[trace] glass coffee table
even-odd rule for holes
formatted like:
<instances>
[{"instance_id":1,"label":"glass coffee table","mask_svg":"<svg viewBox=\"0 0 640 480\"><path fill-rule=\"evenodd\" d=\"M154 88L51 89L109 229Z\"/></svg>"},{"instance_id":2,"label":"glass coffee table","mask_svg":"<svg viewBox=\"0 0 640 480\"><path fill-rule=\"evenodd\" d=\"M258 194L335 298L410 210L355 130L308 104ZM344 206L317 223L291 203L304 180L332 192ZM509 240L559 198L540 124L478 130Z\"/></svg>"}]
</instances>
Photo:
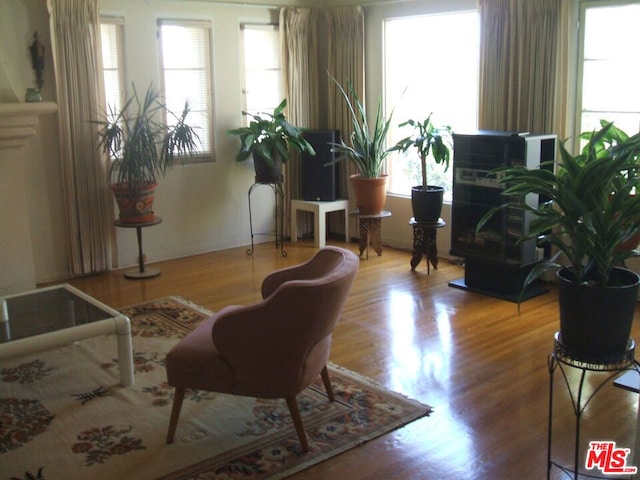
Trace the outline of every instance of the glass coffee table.
<instances>
[{"instance_id":1,"label":"glass coffee table","mask_svg":"<svg viewBox=\"0 0 640 480\"><path fill-rule=\"evenodd\" d=\"M61 347L83 339L104 335L115 334L117 341L120 382L122 386L131 386L134 382L132 344L130 322L127 317L72 286L66 284L0 297L0 359Z\"/></svg>"}]
</instances>

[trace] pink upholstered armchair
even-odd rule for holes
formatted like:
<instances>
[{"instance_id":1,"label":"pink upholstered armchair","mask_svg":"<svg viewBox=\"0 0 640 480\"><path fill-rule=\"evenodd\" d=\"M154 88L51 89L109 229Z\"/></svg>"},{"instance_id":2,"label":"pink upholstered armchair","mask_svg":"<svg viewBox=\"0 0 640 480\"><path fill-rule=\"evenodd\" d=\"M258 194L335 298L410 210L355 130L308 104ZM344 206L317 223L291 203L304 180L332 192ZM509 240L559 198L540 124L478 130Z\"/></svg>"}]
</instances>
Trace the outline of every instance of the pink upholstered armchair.
<instances>
[{"instance_id":1,"label":"pink upholstered armchair","mask_svg":"<svg viewBox=\"0 0 640 480\"><path fill-rule=\"evenodd\" d=\"M233 306L222 309L181 340L167 355L166 364L168 382L175 390L167 441L172 444L186 388L263 398L285 398L304 452L308 452L309 446L295 396L321 375L330 400L334 399L326 364L329 357L333 331L339 319L353 282L360 261L354 253L337 247L327 247L322 249L308 262L274 272L265 278L262 285L263 301L249 306Z\"/></svg>"}]
</instances>

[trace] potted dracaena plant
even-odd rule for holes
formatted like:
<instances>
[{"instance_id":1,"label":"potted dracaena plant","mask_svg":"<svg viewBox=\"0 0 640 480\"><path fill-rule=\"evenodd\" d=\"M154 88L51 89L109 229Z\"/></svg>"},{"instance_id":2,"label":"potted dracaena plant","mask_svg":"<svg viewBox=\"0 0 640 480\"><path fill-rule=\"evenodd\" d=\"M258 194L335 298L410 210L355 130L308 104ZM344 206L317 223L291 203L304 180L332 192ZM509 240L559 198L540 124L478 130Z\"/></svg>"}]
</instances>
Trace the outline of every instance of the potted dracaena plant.
<instances>
[{"instance_id":1,"label":"potted dracaena plant","mask_svg":"<svg viewBox=\"0 0 640 480\"><path fill-rule=\"evenodd\" d=\"M625 259L638 254L633 245L627 245L640 228L640 195L635 194L640 186L639 170L640 144L640 133L630 136L610 122L602 121L598 131L581 133L580 138L586 143L577 155L573 155L560 143L561 162L530 170L520 166L503 167L496 170L509 202L488 212L477 225L478 232L498 209L514 205L531 213L533 217L527 235L519 240L536 239L541 242L548 242L557 253L534 266L525 281L525 287L549 269L555 269L559 287L560 341L571 352L573 357L589 362L602 362L620 358L626 350L638 295L639 275L623 267ZM533 194L545 200L533 206L525 200Z\"/></svg>"},{"instance_id":2,"label":"potted dracaena plant","mask_svg":"<svg viewBox=\"0 0 640 480\"><path fill-rule=\"evenodd\" d=\"M284 99L275 109L273 113L266 113L252 114L244 111L243 114L251 118L248 126L229 130L226 134L239 136L240 142L240 147L236 155L236 162L243 162L253 157L255 172L255 179L257 183L278 183L283 181L282 165L288 161L292 150L315 155L315 151L311 144L303 137L304 129L296 127L287 121L284 112L288 101Z\"/></svg>"},{"instance_id":3,"label":"potted dracaena plant","mask_svg":"<svg viewBox=\"0 0 640 480\"><path fill-rule=\"evenodd\" d=\"M335 78L331 77L338 88L347 105L350 114L353 131L347 144L342 138L339 143L333 144L332 151L337 154L330 164L346 160L352 163L357 173L349 176L355 196L356 205L360 214L378 214L383 209L386 199L387 175L383 173L386 158L391 150L386 147L386 138L390 127L393 111L387 118L383 115L381 102L379 101L374 123L372 128L368 122L365 108L352 85L348 86L353 102L345 89L339 84Z\"/></svg>"},{"instance_id":4,"label":"potted dracaena plant","mask_svg":"<svg viewBox=\"0 0 640 480\"><path fill-rule=\"evenodd\" d=\"M451 135L451 130L449 126L436 127L431 120L433 114L429 114L423 121L410 119L400 124L400 128L407 126L412 127L414 134L402 139L390 150L395 151L406 152L410 149L415 149L420 160L422 183L411 188L411 196L413 215L417 222L437 222L440 217L443 203L444 187L428 184L427 175L428 166L427 161L430 156L436 164L444 164L444 171L448 170L450 164L452 140Z\"/></svg>"},{"instance_id":5,"label":"potted dracaena plant","mask_svg":"<svg viewBox=\"0 0 640 480\"><path fill-rule=\"evenodd\" d=\"M130 224L145 223L153 220L155 216L153 209L154 194L158 179L171 169L176 159L194 155L199 145L199 138L195 128L185 122L191 109L187 100L182 111L179 115L169 110L152 84L142 98L133 85L133 95L129 97L119 111L109 110L103 119L92 122L99 125L98 135L100 148L111 158L108 168L108 177L120 210L119 218L122 223Z\"/></svg>"}]
</instances>

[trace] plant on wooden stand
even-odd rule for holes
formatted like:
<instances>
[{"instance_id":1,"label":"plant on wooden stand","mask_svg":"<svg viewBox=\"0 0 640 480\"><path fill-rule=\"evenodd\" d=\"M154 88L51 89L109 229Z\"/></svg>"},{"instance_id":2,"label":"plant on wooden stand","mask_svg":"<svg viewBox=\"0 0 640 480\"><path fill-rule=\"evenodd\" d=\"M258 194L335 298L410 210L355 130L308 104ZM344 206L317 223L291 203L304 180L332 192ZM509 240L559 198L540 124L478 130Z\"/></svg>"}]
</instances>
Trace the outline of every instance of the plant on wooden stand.
<instances>
[{"instance_id":1,"label":"plant on wooden stand","mask_svg":"<svg viewBox=\"0 0 640 480\"><path fill-rule=\"evenodd\" d=\"M528 234L519 241L536 239L540 242L547 242L558 251L555 255L535 265L525 281L525 287L551 268L556 270L559 283L560 304L561 340L574 356L583 360L597 362L617 359L625 352L635 309L640 278L636 273L621 267L626 259L638 254L638 250L621 247L640 230L640 195L635 195L640 187L640 133L630 136L609 122L603 120L598 131L581 133L580 138L587 142L578 155L572 155L561 143L560 150L562 161L556 164L541 164L539 169L528 170L520 165L496 169L500 183L505 187L503 194L511 198L507 203L488 212L478 224L478 231L498 209L514 206L521 208L532 215ZM535 206L526 201L532 194L544 199ZM561 255L567 259L568 266L560 262Z\"/></svg>"},{"instance_id":2,"label":"plant on wooden stand","mask_svg":"<svg viewBox=\"0 0 640 480\"><path fill-rule=\"evenodd\" d=\"M372 130L368 122L365 108L352 85L348 86L353 102L353 104L344 88L339 84L335 78L331 77L339 89L346 103L350 113L353 131L349 139L350 145L341 139L340 143L334 144L331 150L338 155L328 164L336 163L345 160L350 161L358 173L350 177L356 198L356 206L361 214L377 214L383 209L386 197L387 176L383 174L386 158L391 150L386 147L386 139L391 122L393 111L387 119L383 114L381 101L378 105L374 124ZM368 202L371 196L372 203Z\"/></svg>"},{"instance_id":3,"label":"plant on wooden stand","mask_svg":"<svg viewBox=\"0 0 640 480\"><path fill-rule=\"evenodd\" d=\"M440 217L443 203L444 187L432 185L428 185L427 176L427 159L431 156L435 163L444 165L444 171L448 170L451 156L451 128L447 126L436 127L431 120L432 113L422 121L410 119L400 124L400 128L407 126L413 127L414 134L402 139L390 150L394 151L405 152L412 148L416 150L420 159L421 167L422 184L411 188L412 207L415 220L419 222L437 222Z\"/></svg>"},{"instance_id":4,"label":"plant on wooden stand","mask_svg":"<svg viewBox=\"0 0 640 480\"><path fill-rule=\"evenodd\" d=\"M120 209L120 222L129 224L144 223L152 220L155 216L152 205L154 192L158 179L171 169L176 159L193 155L199 145L199 138L194 128L185 122L191 108L187 100L180 115L169 110L154 87L150 85L142 98L133 85L133 94L119 111L110 110L102 120L93 121L99 125L100 148L111 158L108 169L108 177Z\"/></svg>"}]
</instances>

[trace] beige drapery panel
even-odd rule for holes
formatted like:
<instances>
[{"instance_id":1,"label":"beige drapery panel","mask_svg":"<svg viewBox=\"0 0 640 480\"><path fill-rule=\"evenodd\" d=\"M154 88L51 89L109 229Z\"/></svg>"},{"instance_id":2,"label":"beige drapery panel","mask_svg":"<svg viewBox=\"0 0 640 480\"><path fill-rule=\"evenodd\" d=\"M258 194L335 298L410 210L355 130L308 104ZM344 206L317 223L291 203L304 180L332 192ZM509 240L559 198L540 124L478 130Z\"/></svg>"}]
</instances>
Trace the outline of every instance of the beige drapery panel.
<instances>
[{"instance_id":1,"label":"beige drapery panel","mask_svg":"<svg viewBox=\"0 0 640 480\"><path fill-rule=\"evenodd\" d=\"M575 92L576 72L572 63L575 59L572 53L574 48L577 48L577 38L575 26L577 19L577 4L571 0L557 0L560 5L560 18L559 22L556 79L556 93L555 97L552 128L551 132L557 134L560 141L564 140L574 133L575 123L575 99L571 94Z\"/></svg>"},{"instance_id":2,"label":"beige drapery panel","mask_svg":"<svg viewBox=\"0 0 640 480\"><path fill-rule=\"evenodd\" d=\"M100 32L98 0L48 0L53 53L59 110L60 152L62 167L64 198L69 241L70 269L76 275L108 270L111 265L114 247L113 204L106 177L105 162L95 142L97 126L91 123L102 110L100 79L101 75L99 52Z\"/></svg>"},{"instance_id":3,"label":"beige drapery panel","mask_svg":"<svg viewBox=\"0 0 640 480\"><path fill-rule=\"evenodd\" d=\"M339 7L322 9L283 8L280 12L280 22L285 91L288 102L288 118L295 125L312 128L338 129L345 139L351 134L351 119L345 103L326 71L346 87L347 83L353 84L360 98L364 100L364 13L361 7ZM287 164L287 176L285 185L286 199L287 208L292 198L298 198L300 191L301 175L299 158L293 158ZM348 177L352 170L349 162L339 163L340 171L340 196L345 199L348 195ZM312 223L307 215L298 222L299 232L310 231ZM336 217L335 223L330 217L329 230L336 231L342 228Z\"/></svg>"},{"instance_id":4,"label":"beige drapery panel","mask_svg":"<svg viewBox=\"0 0 640 480\"><path fill-rule=\"evenodd\" d=\"M347 90L350 83L363 103L365 100L364 57L364 13L362 7L337 7L324 10L328 25L328 56L327 61L329 73ZM346 142L353 132L351 116L347 106L338 88L332 80L328 79L329 84L327 89L328 123L330 128L340 130L342 137ZM340 193L343 198L347 198L349 184L348 177L355 171L349 162L341 162L340 183Z\"/></svg>"},{"instance_id":5,"label":"beige drapery panel","mask_svg":"<svg viewBox=\"0 0 640 480\"><path fill-rule=\"evenodd\" d=\"M364 57L364 10L360 7L338 7L325 10L325 15L328 22L328 46L327 71L347 90L348 84L352 85L359 99L366 105L365 92ZM339 90L333 81L329 79L327 90L328 124L332 129L338 129L347 143L353 131L351 115ZM356 172L350 162L343 161L339 164L340 170L340 181L339 190L341 198L354 198L349 193L350 184L349 176ZM330 231L339 231L341 222L336 215L329 220L328 227ZM352 219L349 232L356 232L356 221ZM353 97L350 102L355 103Z\"/></svg>"},{"instance_id":6,"label":"beige drapery panel","mask_svg":"<svg viewBox=\"0 0 640 480\"><path fill-rule=\"evenodd\" d=\"M294 125L307 128L311 126L311 109L310 105L311 93L310 66L313 55L311 51L311 10L300 8L283 8L280 12L281 48L284 89L288 103L287 112L287 118ZM289 218L289 208L291 199L299 198L301 191L301 166L300 155L293 153L286 165L286 175L284 187L285 195L285 207L286 217ZM300 226L300 231L308 230L309 226L303 221ZM285 222L285 231L289 228L290 222Z\"/></svg>"},{"instance_id":7,"label":"beige drapery panel","mask_svg":"<svg viewBox=\"0 0 640 480\"><path fill-rule=\"evenodd\" d=\"M480 63L479 125L480 129L526 131L538 133L559 133L559 124L556 115L562 113L561 106L566 100L566 90L559 88L559 44L561 32L561 22L562 2L558 0L478 0L481 26ZM565 95L564 100L559 97Z\"/></svg>"}]
</instances>

